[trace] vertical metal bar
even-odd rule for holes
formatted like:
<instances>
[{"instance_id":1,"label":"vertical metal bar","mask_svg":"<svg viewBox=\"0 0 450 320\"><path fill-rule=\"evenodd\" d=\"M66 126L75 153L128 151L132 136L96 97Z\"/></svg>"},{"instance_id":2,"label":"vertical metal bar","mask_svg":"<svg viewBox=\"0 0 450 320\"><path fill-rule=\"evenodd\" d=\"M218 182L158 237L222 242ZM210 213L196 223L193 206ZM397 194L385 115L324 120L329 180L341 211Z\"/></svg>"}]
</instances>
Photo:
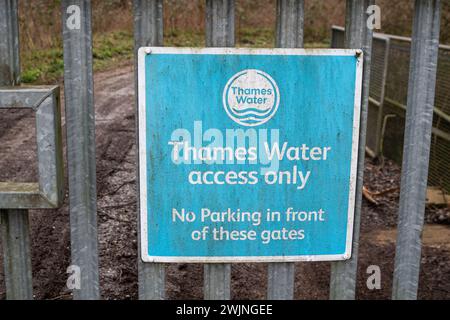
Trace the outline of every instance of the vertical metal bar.
<instances>
[{"instance_id":1,"label":"vertical metal bar","mask_svg":"<svg viewBox=\"0 0 450 320\"><path fill-rule=\"evenodd\" d=\"M72 264L80 267L81 274L80 289L74 289L74 299L99 299L98 251L96 201L95 122L93 86L92 53L91 2L86 0L62 0L62 14L64 61L65 112L67 135L67 152L68 162L71 241Z\"/></svg>"},{"instance_id":2,"label":"vertical metal bar","mask_svg":"<svg viewBox=\"0 0 450 320\"><path fill-rule=\"evenodd\" d=\"M0 86L12 86L20 84L20 75L19 38L18 15L18 0L0 0Z\"/></svg>"},{"instance_id":3,"label":"vertical metal bar","mask_svg":"<svg viewBox=\"0 0 450 320\"><path fill-rule=\"evenodd\" d=\"M358 256L362 193L364 168L368 105L372 43L372 30L367 27L367 7L373 4L374 0L347 0L346 5L346 30L345 35L347 48L362 49L364 53L364 64L362 94L360 125L357 178L356 187L352 255L349 260L336 262L332 263L330 286L330 299L335 299L350 300L355 298L355 294L357 273L357 262Z\"/></svg>"},{"instance_id":4,"label":"vertical metal bar","mask_svg":"<svg viewBox=\"0 0 450 320\"><path fill-rule=\"evenodd\" d=\"M204 296L205 300L229 300L231 292L231 264L204 264Z\"/></svg>"},{"instance_id":5,"label":"vertical metal bar","mask_svg":"<svg viewBox=\"0 0 450 320\"><path fill-rule=\"evenodd\" d=\"M233 47L235 44L235 24L234 22L235 0L206 0L206 45L209 47ZM226 300L230 299L231 287L231 264L205 264L204 269L204 298L208 300Z\"/></svg>"},{"instance_id":6,"label":"vertical metal bar","mask_svg":"<svg viewBox=\"0 0 450 320\"><path fill-rule=\"evenodd\" d=\"M13 300L29 300L33 299L30 244L29 229L29 219L28 210L16 210L11 209L7 210L0 210L0 223L2 238L6 291L7 298Z\"/></svg>"},{"instance_id":7,"label":"vertical metal bar","mask_svg":"<svg viewBox=\"0 0 450 320\"><path fill-rule=\"evenodd\" d=\"M303 47L304 29L303 27L304 23L304 0L277 0L277 18L276 47L285 48L299 48Z\"/></svg>"},{"instance_id":8,"label":"vertical metal bar","mask_svg":"<svg viewBox=\"0 0 450 320\"><path fill-rule=\"evenodd\" d=\"M235 16L234 12L235 10L235 0L206 0L206 47L235 47L235 22L234 24Z\"/></svg>"},{"instance_id":9,"label":"vertical metal bar","mask_svg":"<svg viewBox=\"0 0 450 320\"><path fill-rule=\"evenodd\" d=\"M428 171L436 77L436 72L438 55L440 20L440 0L416 0L411 53L408 94L406 117L401 184L398 231L393 284L393 299L416 299L418 286L421 252L421 235L423 227Z\"/></svg>"},{"instance_id":10,"label":"vertical metal bar","mask_svg":"<svg viewBox=\"0 0 450 320\"><path fill-rule=\"evenodd\" d=\"M277 0L277 21L276 46L284 48L298 48L303 47L304 0ZM293 299L294 295L295 277L295 263L268 263L268 275L267 298L271 300L282 300Z\"/></svg>"},{"instance_id":11,"label":"vertical metal bar","mask_svg":"<svg viewBox=\"0 0 450 320\"><path fill-rule=\"evenodd\" d=\"M163 0L133 0L134 22L135 74L136 124L136 136L137 140L136 145L139 146L139 124L137 94L138 87L137 66L137 53L139 48L145 46L161 46L163 43ZM144 300L161 300L165 298L165 271L164 264L152 263L144 263L141 258L139 196L139 192L137 193L138 237L138 257L139 299ZM137 187L139 191L139 166L138 164L136 173ZM139 152L136 152L136 162L139 163Z\"/></svg>"},{"instance_id":12,"label":"vertical metal bar","mask_svg":"<svg viewBox=\"0 0 450 320\"><path fill-rule=\"evenodd\" d=\"M295 263L268 263L268 277L267 298L270 300L289 300L293 299L294 294L295 274Z\"/></svg>"},{"instance_id":13,"label":"vertical metal bar","mask_svg":"<svg viewBox=\"0 0 450 320\"><path fill-rule=\"evenodd\" d=\"M19 300L33 300L32 275L29 229L29 221L28 210L0 210L0 217L6 288L6 295L8 299ZM19 38L18 17L18 4L17 0L0 0L0 86L11 86L20 84Z\"/></svg>"}]
</instances>

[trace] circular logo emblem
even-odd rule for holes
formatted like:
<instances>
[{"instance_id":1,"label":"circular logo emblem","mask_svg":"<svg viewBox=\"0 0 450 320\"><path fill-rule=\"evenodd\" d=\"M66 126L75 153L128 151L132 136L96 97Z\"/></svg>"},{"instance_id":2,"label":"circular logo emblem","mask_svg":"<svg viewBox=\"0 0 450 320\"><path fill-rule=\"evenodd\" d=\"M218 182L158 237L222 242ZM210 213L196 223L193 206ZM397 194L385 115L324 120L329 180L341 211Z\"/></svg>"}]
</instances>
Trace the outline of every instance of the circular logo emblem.
<instances>
[{"instance_id":1,"label":"circular logo emblem","mask_svg":"<svg viewBox=\"0 0 450 320\"><path fill-rule=\"evenodd\" d=\"M274 116L278 108L280 99L279 90L277 85L273 78L266 73L262 71L254 69L249 69L239 72L231 77L224 88L223 97L223 103L225 110L230 118L237 123L246 126L257 126L267 122Z\"/></svg>"}]
</instances>

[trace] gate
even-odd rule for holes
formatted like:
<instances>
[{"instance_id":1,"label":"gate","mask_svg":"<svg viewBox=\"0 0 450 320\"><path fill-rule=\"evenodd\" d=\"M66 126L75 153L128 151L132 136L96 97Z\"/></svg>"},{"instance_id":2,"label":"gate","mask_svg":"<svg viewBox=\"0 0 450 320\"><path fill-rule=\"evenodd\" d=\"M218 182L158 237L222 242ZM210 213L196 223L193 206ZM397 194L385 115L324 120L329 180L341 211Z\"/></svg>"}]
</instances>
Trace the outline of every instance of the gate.
<instances>
[{"instance_id":1,"label":"gate","mask_svg":"<svg viewBox=\"0 0 450 320\"><path fill-rule=\"evenodd\" d=\"M0 90L0 108L31 107L53 121L38 121L38 150L42 149L48 160L39 165L40 181L32 186L19 186L8 183L0 183L1 228L7 292L7 299L32 299L32 283L27 208L54 208L61 204L62 190L61 177L62 173L61 140L58 88L39 88L29 89L20 86L18 21L17 14L17 0L0 0L0 86L14 86ZM64 84L66 117L72 264L81 267L81 290L74 290L74 299L100 299L99 284L97 242L96 189L92 55L91 4L86 0L62 0L62 14L64 57ZM416 0L407 104L405 141L404 145L399 220L393 294L393 299L415 299L417 294L425 197L431 134L439 32L440 0ZM366 25L373 0L347 0L345 47L364 49L364 66L359 156L352 257L348 260L332 263L330 290L330 299L355 299L355 293L367 119L371 71L372 31ZM234 0L206 0L206 45L210 47L231 47L235 45ZM134 0L135 53L140 46L163 46L163 0ZM286 48L303 47L304 0L277 0L276 46ZM162 264L144 263L138 258L139 299L163 299L165 295L165 268ZM270 263L268 267L268 299L292 299L294 291L294 263ZM231 264L209 264L204 267L204 299L230 299ZM27 105L31 97L39 96L33 105ZM40 139L40 129L46 138Z\"/></svg>"}]
</instances>

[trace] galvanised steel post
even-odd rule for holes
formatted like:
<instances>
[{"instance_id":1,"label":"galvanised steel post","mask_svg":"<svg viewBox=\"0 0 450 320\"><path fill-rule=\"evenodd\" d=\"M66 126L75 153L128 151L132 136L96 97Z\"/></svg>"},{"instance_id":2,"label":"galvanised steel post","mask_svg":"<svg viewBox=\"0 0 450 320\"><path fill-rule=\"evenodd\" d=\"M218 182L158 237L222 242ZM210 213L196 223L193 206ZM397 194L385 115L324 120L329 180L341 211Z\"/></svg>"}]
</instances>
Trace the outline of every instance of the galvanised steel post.
<instances>
[{"instance_id":1,"label":"galvanised steel post","mask_svg":"<svg viewBox=\"0 0 450 320\"><path fill-rule=\"evenodd\" d=\"M278 0L277 5L277 27L276 46L283 48L299 48L303 47L304 4L304 0ZM268 279L267 298L271 300L282 300L293 299L294 294L295 276L295 263L268 263Z\"/></svg>"},{"instance_id":2,"label":"galvanised steel post","mask_svg":"<svg viewBox=\"0 0 450 320\"><path fill-rule=\"evenodd\" d=\"M4 267L7 299L18 300L29 300L33 299L31 259L29 229L29 219L28 210L16 209L4 210L3 207L0 211L0 222L4 260ZM0 86L11 86L20 84L19 41L18 18L18 4L17 0L0 0Z\"/></svg>"},{"instance_id":3,"label":"galvanised steel post","mask_svg":"<svg viewBox=\"0 0 450 320\"><path fill-rule=\"evenodd\" d=\"M277 0L277 6L276 45L276 47L283 48L303 48L304 28L304 0Z\"/></svg>"},{"instance_id":4,"label":"galvanised steel post","mask_svg":"<svg viewBox=\"0 0 450 320\"><path fill-rule=\"evenodd\" d=\"M18 16L18 0L0 0L0 77L0 86L12 86L20 84L20 74L19 39Z\"/></svg>"},{"instance_id":5,"label":"galvanised steel post","mask_svg":"<svg viewBox=\"0 0 450 320\"><path fill-rule=\"evenodd\" d=\"M235 0L206 0L206 47L235 47Z\"/></svg>"},{"instance_id":6,"label":"galvanised steel post","mask_svg":"<svg viewBox=\"0 0 450 320\"><path fill-rule=\"evenodd\" d=\"M68 162L71 241L72 264L81 268L80 288L73 291L74 299L99 299L98 247L97 230L96 191L95 122L93 84L92 53L91 1L85 0L62 0L62 20L64 55L64 76L67 141L67 152Z\"/></svg>"},{"instance_id":7,"label":"galvanised steel post","mask_svg":"<svg viewBox=\"0 0 450 320\"><path fill-rule=\"evenodd\" d=\"M352 255L349 260L336 262L332 263L330 286L330 299L348 300L355 299L355 295L357 272L357 266L361 212L362 193L364 169L368 104L369 95L370 73L372 42L372 37L373 31L367 27L367 23L368 15L367 10L368 6L373 5L374 0L347 0L346 5L346 17L345 44L346 48L357 49L362 49L364 53L364 62L360 126L358 157L358 163L356 189L353 238Z\"/></svg>"},{"instance_id":8,"label":"galvanised steel post","mask_svg":"<svg viewBox=\"0 0 450 320\"><path fill-rule=\"evenodd\" d=\"M440 18L440 0L416 0L411 51L410 67L403 156L398 231L393 284L393 299L416 299L417 295L421 255L421 235L423 227L429 160L434 101L439 40Z\"/></svg>"},{"instance_id":9,"label":"galvanised steel post","mask_svg":"<svg viewBox=\"0 0 450 320\"><path fill-rule=\"evenodd\" d=\"M235 0L206 0L206 46L211 47L234 47L235 43L235 24L234 22ZM204 269L204 298L208 300L226 300L230 299L231 268L231 264L205 264Z\"/></svg>"},{"instance_id":10,"label":"galvanised steel post","mask_svg":"<svg viewBox=\"0 0 450 320\"><path fill-rule=\"evenodd\" d=\"M6 290L6 298L12 300L33 300L32 274L30 244L29 227L29 219L28 210L18 209L12 209L6 210L0 209L0 222L4 260L4 266Z\"/></svg>"},{"instance_id":11,"label":"galvanised steel post","mask_svg":"<svg viewBox=\"0 0 450 320\"><path fill-rule=\"evenodd\" d=\"M268 263L268 280L267 295L267 299L272 300L289 300L293 299L294 294L295 274L295 263Z\"/></svg>"},{"instance_id":12,"label":"galvanised steel post","mask_svg":"<svg viewBox=\"0 0 450 320\"><path fill-rule=\"evenodd\" d=\"M137 94L138 86L137 79L137 53L139 48L145 46L161 46L163 43L163 0L133 0L134 22L135 74L136 120L136 145L139 146L139 124ZM165 298L165 269L163 264L155 263L144 263L141 259L140 227L139 223L140 219L139 202L139 192L137 192L138 238L138 265L139 299L144 300L160 300ZM137 182L137 190L139 190L139 166L137 166L136 178ZM136 160L139 164L139 153L136 151Z\"/></svg>"}]
</instances>

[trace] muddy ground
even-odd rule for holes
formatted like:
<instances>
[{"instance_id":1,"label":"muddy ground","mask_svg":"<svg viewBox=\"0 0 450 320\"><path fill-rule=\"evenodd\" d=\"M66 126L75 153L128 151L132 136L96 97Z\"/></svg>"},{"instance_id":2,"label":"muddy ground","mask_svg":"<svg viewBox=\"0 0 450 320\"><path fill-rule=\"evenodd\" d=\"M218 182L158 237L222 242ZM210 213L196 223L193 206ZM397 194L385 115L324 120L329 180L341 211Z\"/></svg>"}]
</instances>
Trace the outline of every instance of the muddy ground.
<instances>
[{"instance_id":1,"label":"muddy ground","mask_svg":"<svg viewBox=\"0 0 450 320\"><path fill-rule=\"evenodd\" d=\"M95 76L96 137L97 149L98 227L100 264L100 282L102 299L137 299L137 255L135 161L135 135L133 73L130 65L111 71L100 73ZM372 192L386 191L375 198L377 205L370 203L364 198L360 242L357 299L388 299L391 294L398 203L399 167L387 160L383 166L367 160L365 174L365 186ZM71 294L66 288L66 269L70 264L70 234L67 198L62 209L52 211L34 210L30 212L31 220L32 255L34 295L36 299L71 299ZM448 208L427 207L420 278L419 299L450 299L450 214ZM0 114L0 181L32 181L36 179L36 163L34 131L34 118L30 112L3 110ZM202 299L203 270L201 265L189 264L178 265L172 264L167 266L167 299ZM330 263L298 263L296 267L296 280L295 299L326 299L328 295ZM266 288L266 264L235 264L232 268L232 299L264 299ZM366 268L370 265L377 265L381 267L382 290L368 290L366 284ZM0 299L5 299L2 261L0 263Z\"/></svg>"}]
</instances>

